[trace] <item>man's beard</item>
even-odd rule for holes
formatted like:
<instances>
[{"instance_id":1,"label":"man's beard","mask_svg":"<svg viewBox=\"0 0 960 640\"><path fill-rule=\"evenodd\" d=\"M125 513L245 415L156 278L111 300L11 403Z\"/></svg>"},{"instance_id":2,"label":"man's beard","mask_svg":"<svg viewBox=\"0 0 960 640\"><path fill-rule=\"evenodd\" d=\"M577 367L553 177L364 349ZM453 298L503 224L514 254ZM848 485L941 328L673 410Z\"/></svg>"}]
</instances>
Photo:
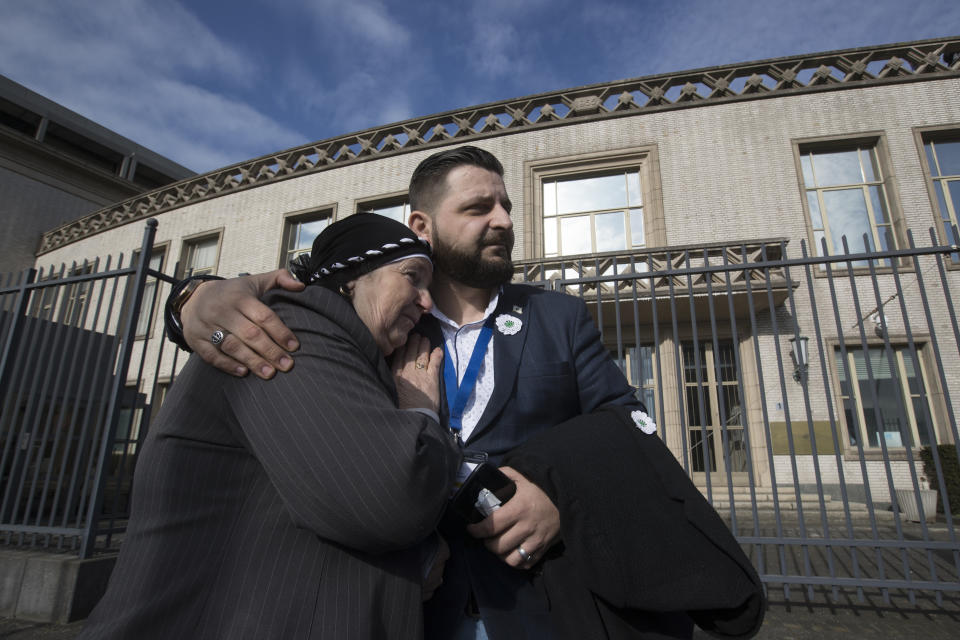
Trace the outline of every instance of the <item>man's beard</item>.
<instances>
[{"instance_id":1,"label":"man's beard","mask_svg":"<svg viewBox=\"0 0 960 640\"><path fill-rule=\"evenodd\" d=\"M435 269L455 281L474 288L493 288L509 282L513 275L513 266L510 252L513 246L513 231L497 232L488 232L473 253L457 249L441 240L434 225L432 236ZM483 258L482 253L485 246L500 245L506 248L505 257Z\"/></svg>"}]
</instances>

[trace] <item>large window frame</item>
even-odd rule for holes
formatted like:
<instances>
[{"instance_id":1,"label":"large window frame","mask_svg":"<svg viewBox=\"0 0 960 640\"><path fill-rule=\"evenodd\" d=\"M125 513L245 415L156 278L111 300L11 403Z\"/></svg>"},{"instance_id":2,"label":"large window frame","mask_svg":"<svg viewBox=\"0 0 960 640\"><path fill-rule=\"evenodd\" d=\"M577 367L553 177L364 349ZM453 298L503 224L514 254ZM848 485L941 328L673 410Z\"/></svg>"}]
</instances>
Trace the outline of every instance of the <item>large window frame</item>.
<instances>
[{"instance_id":1,"label":"large window frame","mask_svg":"<svg viewBox=\"0 0 960 640\"><path fill-rule=\"evenodd\" d=\"M547 214L549 205L544 201L544 185L584 178L602 177L635 171L639 177L642 209L643 231L643 244L628 243L625 248L598 253L621 254L630 253L639 249L666 245L666 227L664 222L658 153L656 145L644 147L529 161L525 163L524 201L533 204L525 210L522 234L524 258L565 257L582 254L565 253L562 249L562 231L558 231L558 253L549 255L545 249L546 225L567 215L553 216ZM570 215L594 217L610 212L604 209L578 211ZM591 248L596 248L596 225L591 223ZM628 207L610 209L610 211L625 211ZM625 234L631 229L627 225Z\"/></svg>"},{"instance_id":2,"label":"large window frame","mask_svg":"<svg viewBox=\"0 0 960 640\"><path fill-rule=\"evenodd\" d=\"M386 216L407 226L411 212L407 190L369 198L365 198L356 200L354 210L356 214L367 214L372 213Z\"/></svg>"},{"instance_id":3,"label":"large window frame","mask_svg":"<svg viewBox=\"0 0 960 640\"><path fill-rule=\"evenodd\" d=\"M145 284L140 312L135 330L135 339L144 339L153 334L157 309L162 308L163 300L157 293L157 287L161 285L159 279L148 274ZM163 273L169 253L169 241L154 245L150 258L149 269ZM139 258L140 250L136 248L131 254L131 263L135 264ZM126 295L127 303L132 298L133 274L129 279L130 292Z\"/></svg>"},{"instance_id":4,"label":"large window frame","mask_svg":"<svg viewBox=\"0 0 960 640\"><path fill-rule=\"evenodd\" d=\"M715 483L726 484L728 472L733 483L738 484L746 480L749 467L746 424L748 409L743 382L738 376L736 364L740 342L732 337L718 338L719 352L715 352L712 340L683 340L679 346L682 379L678 381L682 388L691 470L696 479L704 478L708 471ZM729 449L725 456L723 448L726 444ZM696 367L698 359L700 368L699 375ZM699 347L699 359L696 352L695 345ZM728 459L732 468L726 469ZM699 413L702 405L704 414ZM718 368L721 375L717 379ZM721 393L723 408L721 412Z\"/></svg>"},{"instance_id":5,"label":"large window frame","mask_svg":"<svg viewBox=\"0 0 960 640\"><path fill-rule=\"evenodd\" d=\"M941 244L948 245L960 244L960 238L954 237L952 227L960 227L960 169L951 164L947 167L940 157L942 153L942 145L938 153L938 146L947 143L960 145L960 123L946 126L915 128L914 133L931 203L937 234ZM960 268L960 253L952 253L947 263L950 268Z\"/></svg>"},{"instance_id":6,"label":"large window frame","mask_svg":"<svg viewBox=\"0 0 960 640\"><path fill-rule=\"evenodd\" d=\"M190 275L199 275L203 274L216 275L218 270L223 237L223 228L214 229L183 237L177 270L177 278L181 279ZM205 264L198 268L191 266L194 258L201 245L212 239L216 242L212 264Z\"/></svg>"},{"instance_id":7,"label":"large window frame","mask_svg":"<svg viewBox=\"0 0 960 640\"><path fill-rule=\"evenodd\" d=\"M812 255L823 256L820 239L826 237L828 256L843 255L840 237L834 238L829 218L831 210L837 212L838 202L829 202L844 193L861 192L870 231L870 251L894 250L905 245L905 229L886 141L881 132L853 136L800 139L793 141L796 172ZM813 157L852 152L857 153L861 173L858 180L824 182L824 177L817 174L818 161ZM854 238L847 236L848 246L851 254L863 253L862 237ZM855 269L868 267L864 261L852 264ZM892 247L886 244L887 229L892 237ZM841 262L836 268L845 268Z\"/></svg>"},{"instance_id":8,"label":"large window frame","mask_svg":"<svg viewBox=\"0 0 960 640\"><path fill-rule=\"evenodd\" d=\"M634 390L636 398L644 403L649 416L655 420L660 414L659 397L659 390L657 385L658 349L652 342L642 343L638 346L626 343L622 344L622 357L618 356L616 344L608 345L608 349L614 361L624 374L628 383Z\"/></svg>"},{"instance_id":9,"label":"large window frame","mask_svg":"<svg viewBox=\"0 0 960 640\"><path fill-rule=\"evenodd\" d=\"M290 261L297 256L311 251L313 239L317 233L335 220L336 212L336 204L326 205L326 206L288 213L283 218L283 225L278 262L280 268L289 268ZM304 228L304 224L325 221L326 223L318 228Z\"/></svg>"},{"instance_id":10,"label":"large window frame","mask_svg":"<svg viewBox=\"0 0 960 640\"><path fill-rule=\"evenodd\" d=\"M861 445L865 456L872 459L882 456L883 448L878 431L873 444L867 430L868 422L874 421L873 393L866 394L860 383L871 384L865 361L869 360L873 383L878 385L876 394L881 406L877 409L885 423L884 411L896 409L896 420L902 410L908 421L907 427L912 451L927 445L926 427L917 422L917 413L923 421L929 417L931 430L938 444L949 444L949 434L941 427L944 423L943 395L929 357L929 345L922 336L914 336L917 361L913 361L908 339L891 336L889 344L894 357L892 370L884 342L878 338L867 340L869 358L856 357L863 352L860 341L846 343L842 350L839 342L831 341L832 378L839 417L843 427L842 436L846 453L856 455ZM883 437L885 448L897 459L905 455L904 426L898 425L898 431L883 429L883 433L897 434ZM896 407L883 408L883 402L891 397L890 390L881 390L878 383L883 380L895 380L900 397ZM856 372L859 384L844 386L846 371ZM908 371L908 358L912 363L909 367L913 369L918 386L911 387ZM842 368L844 356L847 364ZM896 376L887 375L892 371Z\"/></svg>"}]
</instances>

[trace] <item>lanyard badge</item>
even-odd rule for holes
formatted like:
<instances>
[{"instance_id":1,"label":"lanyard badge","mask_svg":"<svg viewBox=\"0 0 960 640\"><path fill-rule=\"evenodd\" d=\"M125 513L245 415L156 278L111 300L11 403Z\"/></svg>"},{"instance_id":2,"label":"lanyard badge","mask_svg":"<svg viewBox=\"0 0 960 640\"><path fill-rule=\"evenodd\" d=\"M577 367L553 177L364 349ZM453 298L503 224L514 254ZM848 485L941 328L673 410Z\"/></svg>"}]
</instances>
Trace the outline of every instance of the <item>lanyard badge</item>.
<instances>
[{"instance_id":1,"label":"lanyard badge","mask_svg":"<svg viewBox=\"0 0 960 640\"><path fill-rule=\"evenodd\" d=\"M444 379L449 415L449 428L456 434L459 442L462 429L462 419L468 400L474 391L481 366L492 335L492 328L489 321L482 327L462 380L458 385L457 369L444 341Z\"/></svg>"}]
</instances>

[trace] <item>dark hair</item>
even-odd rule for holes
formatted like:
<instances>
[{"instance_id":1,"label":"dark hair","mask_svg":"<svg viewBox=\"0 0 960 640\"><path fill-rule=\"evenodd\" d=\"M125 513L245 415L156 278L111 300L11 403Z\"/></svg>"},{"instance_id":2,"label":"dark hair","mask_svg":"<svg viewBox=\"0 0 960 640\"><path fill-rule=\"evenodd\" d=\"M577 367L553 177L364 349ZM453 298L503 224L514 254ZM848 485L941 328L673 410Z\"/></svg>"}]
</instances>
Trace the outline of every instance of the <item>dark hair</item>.
<instances>
[{"instance_id":1,"label":"dark hair","mask_svg":"<svg viewBox=\"0 0 960 640\"><path fill-rule=\"evenodd\" d=\"M446 187L445 182L447 174L455 168L463 165L476 166L493 172L502 177L504 173L503 166L495 156L488 151L472 146L462 146L433 154L421 162L414 171L410 182L408 194L411 210L422 211L430 215L437 200L443 193Z\"/></svg>"}]
</instances>

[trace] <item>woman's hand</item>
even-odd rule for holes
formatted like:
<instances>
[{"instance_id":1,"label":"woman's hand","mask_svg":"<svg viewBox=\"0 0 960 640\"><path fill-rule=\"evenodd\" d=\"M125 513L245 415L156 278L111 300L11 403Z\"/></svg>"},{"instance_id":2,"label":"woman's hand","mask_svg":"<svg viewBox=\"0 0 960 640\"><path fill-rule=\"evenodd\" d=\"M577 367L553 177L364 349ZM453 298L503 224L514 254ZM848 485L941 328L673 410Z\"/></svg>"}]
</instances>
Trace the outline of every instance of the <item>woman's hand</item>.
<instances>
[{"instance_id":1,"label":"woman's hand","mask_svg":"<svg viewBox=\"0 0 960 640\"><path fill-rule=\"evenodd\" d=\"M398 405L401 409L424 408L439 413L439 395L440 391L439 376L443 358L442 349L438 347L430 351L429 339L415 333L411 333L405 345L396 350L393 356L393 369L398 395Z\"/></svg>"}]
</instances>

